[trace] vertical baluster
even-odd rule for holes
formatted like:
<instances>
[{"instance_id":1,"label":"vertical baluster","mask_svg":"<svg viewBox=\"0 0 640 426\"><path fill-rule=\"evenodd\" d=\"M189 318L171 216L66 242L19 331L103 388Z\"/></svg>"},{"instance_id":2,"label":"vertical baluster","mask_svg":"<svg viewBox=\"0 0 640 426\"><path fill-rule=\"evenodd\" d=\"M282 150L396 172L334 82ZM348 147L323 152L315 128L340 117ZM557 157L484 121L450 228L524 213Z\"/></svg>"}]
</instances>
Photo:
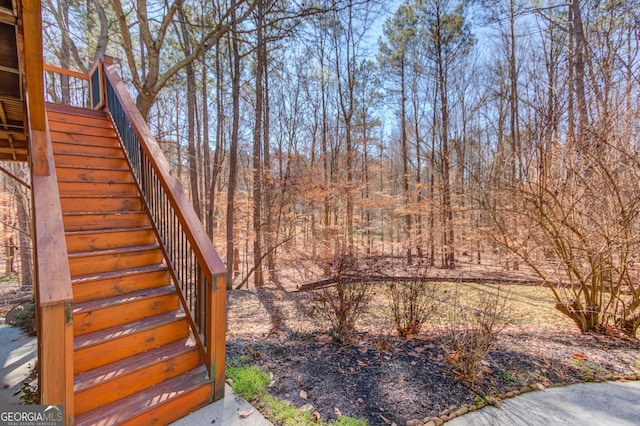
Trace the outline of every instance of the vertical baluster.
<instances>
[{"instance_id":1,"label":"vertical baluster","mask_svg":"<svg viewBox=\"0 0 640 426\"><path fill-rule=\"evenodd\" d=\"M192 301L191 308L192 312L197 311L196 306L197 299L197 295L195 291L195 277L193 253L190 246L189 251L190 266L189 270L190 272L190 279L191 295Z\"/></svg>"},{"instance_id":2,"label":"vertical baluster","mask_svg":"<svg viewBox=\"0 0 640 426\"><path fill-rule=\"evenodd\" d=\"M206 336L206 322L202 320L207 315L203 315L204 311L204 304L203 306L204 295L202 281L203 278L202 271L197 263L196 269L196 273L197 291L198 296L197 300L198 302L197 315L197 319L202 336Z\"/></svg>"},{"instance_id":3,"label":"vertical baluster","mask_svg":"<svg viewBox=\"0 0 640 426\"><path fill-rule=\"evenodd\" d=\"M172 241L172 245L174 252L175 253L176 245L176 221L177 219L175 215L172 215L171 220L171 229ZM177 254L173 254L175 255L173 256L177 256Z\"/></svg>"}]
</instances>

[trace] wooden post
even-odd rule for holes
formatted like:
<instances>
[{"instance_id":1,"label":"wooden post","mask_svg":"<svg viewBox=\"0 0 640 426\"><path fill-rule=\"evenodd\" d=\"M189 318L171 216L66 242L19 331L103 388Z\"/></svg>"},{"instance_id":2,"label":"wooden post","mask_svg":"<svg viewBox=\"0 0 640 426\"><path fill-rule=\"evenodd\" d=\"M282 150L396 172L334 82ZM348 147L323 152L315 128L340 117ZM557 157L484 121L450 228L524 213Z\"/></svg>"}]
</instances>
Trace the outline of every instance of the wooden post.
<instances>
[{"instance_id":1,"label":"wooden post","mask_svg":"<svg viewBox=\"0 0 640 426\"><path fill-rule=\"evenodd\" d=\"M207 313L210 317L209 324L209 336L207 336L208 353L210 358L211 376L214 381L214 389L213 400L215 401L224 397L225 375L226 349L226 279L224 273L214 277L215 282L208 298L210 301L207 309Z\"/></svg>"},{"instance_id":2,"label":"wooden post","mask_svg":"<svg viewBox=\"0 0 640 426\"><path fill-rule=\"evenodd\" d=\"M34 222L35 269L36 273L34 292L36 298L38 330L39 385L42 404L62 404L65 410L65 424L73 425L73 336L71 283L58 186L46 114L44 96L42 39L41 0L22 0L23 45L21 52L24 59L24 72L27 89L26 97L28 121L31 164Z\"/></svg>"},{"instance_id":3,"label":"wooden post","mask_svg":"<svg viewBox=\"0 0 640 426\"><path fill-rule=\"evenodd\" d=\"M63 405L65 414L65 425L73 425L73 353L68 353L69 347L73 348L73 335L72 308L70 303L58 303L52 305L42 306L39 311L39 339L41 343L39 347L39 380L41 392L41 403L49 405Z\"/></svg>"}]
</instances>

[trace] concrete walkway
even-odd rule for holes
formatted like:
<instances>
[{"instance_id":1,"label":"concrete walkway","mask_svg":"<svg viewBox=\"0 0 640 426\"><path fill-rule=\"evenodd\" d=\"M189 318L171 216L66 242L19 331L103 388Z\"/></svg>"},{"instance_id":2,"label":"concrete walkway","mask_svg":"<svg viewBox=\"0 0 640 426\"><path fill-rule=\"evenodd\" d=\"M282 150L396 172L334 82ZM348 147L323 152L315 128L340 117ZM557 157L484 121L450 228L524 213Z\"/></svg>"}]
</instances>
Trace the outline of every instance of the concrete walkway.
<instances>
[{"instance_id":1,"label":"concrete walkway","mask_svg":"<svg viewBox=\"0 0 640 426\"><path fill-rule=\"evenodd\" d=\"M446 423L446 426L542 426L548 425L579 426L636 426L640 425L640 381L633 382L616 382L588 383L547 389L528 393L502 401L500 408L490 406L454 419Z\"/></svg>"},{"instance_id":2,"label":"concrete walkway","mask_svg":"<svg viewBox=\"0 0 640 426\"><path fill-rule=\"evenodd\" d=\"M20 404L19 395L13 395L22 388L22 383L29 375L35 363L37 345L35 337L27 336L18 328L5 325L0 325L0 404Z\"/></svg>"},{"instance_id":3,"label":"concrete walkway","mask_svg":"<svg viewBox=\"0 0 640 426\"><path fill-rule=\"evenodd\" d=\"M229 385L225 384L225 397L221 400L207 406L171 424L171 426L195 426L204 425L241 426L273 426L272 423L265 419L260 412L243 399L235 395ZM248 414L246 417L242 418L239 413Z\"/></svg>"}]
</instances>

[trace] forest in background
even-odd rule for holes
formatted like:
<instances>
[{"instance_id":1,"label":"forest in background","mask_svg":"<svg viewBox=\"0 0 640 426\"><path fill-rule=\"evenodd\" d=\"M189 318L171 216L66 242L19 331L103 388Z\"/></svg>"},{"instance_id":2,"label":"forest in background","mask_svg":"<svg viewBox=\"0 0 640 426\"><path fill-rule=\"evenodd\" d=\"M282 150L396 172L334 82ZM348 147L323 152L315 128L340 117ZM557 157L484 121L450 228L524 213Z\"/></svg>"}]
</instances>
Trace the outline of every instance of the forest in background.
<instances>
[{"instance_id":1,"label":"forest in background","mask_svg":"<svg viewBox=\"0 0 640 426\"><path fill-rule=\"evenodd\" d=\"M640 174L638 147L640 84L638 1L574 0L570 2L420 0L391 3L361 0L311 1L99 1L43 0L45 62L86 73L101 56L112 55L140 109L188 193L196 211L228 267L228 285L250 282L257 287L277 281L282 271L302 265L318 278L332 274L332 260L346 256L358 259L402 258L403 268L453 270L462 262L482 264L487 256L525 265L551 288L560 308L584 331L609 323L635 333L640 323L638 281Z\"/></svg>"}]
</instances>

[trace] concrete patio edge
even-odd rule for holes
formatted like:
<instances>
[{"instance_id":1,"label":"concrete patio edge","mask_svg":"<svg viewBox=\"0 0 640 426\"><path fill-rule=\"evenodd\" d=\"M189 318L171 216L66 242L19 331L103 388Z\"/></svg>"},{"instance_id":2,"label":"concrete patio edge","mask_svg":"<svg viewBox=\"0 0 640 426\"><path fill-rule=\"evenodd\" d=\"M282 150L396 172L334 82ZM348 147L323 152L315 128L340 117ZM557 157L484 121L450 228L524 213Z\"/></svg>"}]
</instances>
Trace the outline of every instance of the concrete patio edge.
<instances>
[{"instance_id":1,"label":"concrete patio edge","mask_svg":"<svg viewBox=\"0 0 640 426\"><path fill-rule=\"evenodd\" d=\"M186 426L213 425L236 426L274 426L262 414L244 399L234 394L230 386L225 383L225 397L218 401L208 405L171 424L171 426ZM240 415L241 412L247 414L252 413L243 418Z\"/></svg>"}]
</instances>

